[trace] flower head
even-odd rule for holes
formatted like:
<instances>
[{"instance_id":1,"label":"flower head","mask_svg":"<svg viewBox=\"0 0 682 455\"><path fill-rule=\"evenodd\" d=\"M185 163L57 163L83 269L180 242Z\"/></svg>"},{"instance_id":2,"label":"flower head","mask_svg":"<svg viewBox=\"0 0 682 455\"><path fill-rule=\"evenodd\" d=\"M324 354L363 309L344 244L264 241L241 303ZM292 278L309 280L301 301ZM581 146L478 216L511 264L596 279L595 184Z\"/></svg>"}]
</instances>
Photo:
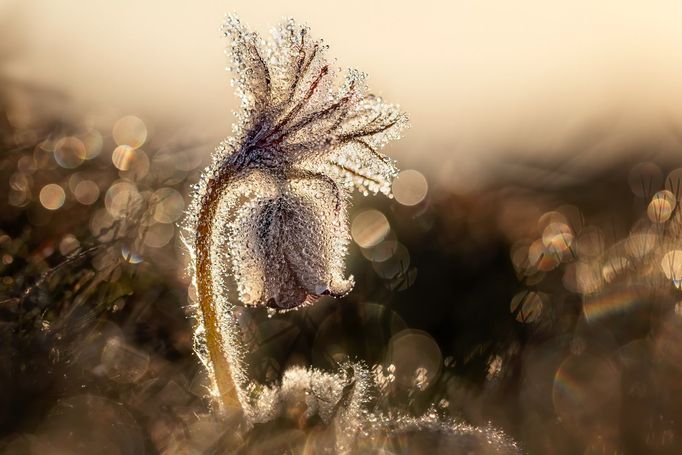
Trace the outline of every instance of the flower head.
<instances>
[{"instance_id":1,"label":"flower head","mask_svg":"<svg viewBox=\"0 0 682 455\"><path fill-rule=\"evenodd\" d=\"M233 137L225 141L217 148L212 165L202 178L194 202L194 212L198 213L208 194L213 191L224 191L223 200L216 214L225 262L234 276L240 302L249 305L265 305L279 309L289 309L314 300L323 295L341 296L351 290L353 281L345 276L344 261L349 239L346 207L350 193L355 187L365 194L381 192L390 196L390 185L397 172L394 162L378 151L390 140L397 138L408 121L399 109L368 93L364 74L350 69L341 79L326 57L327 45L312 38L308 28L288 19L272 31L272 38L268 42L249 30L235 16L228 16L224 29L225 36L230 38L230 50L235 89L242 103ZM231 175L225 188L210 185L218 175Z\"/></svg>"}]
</instances>

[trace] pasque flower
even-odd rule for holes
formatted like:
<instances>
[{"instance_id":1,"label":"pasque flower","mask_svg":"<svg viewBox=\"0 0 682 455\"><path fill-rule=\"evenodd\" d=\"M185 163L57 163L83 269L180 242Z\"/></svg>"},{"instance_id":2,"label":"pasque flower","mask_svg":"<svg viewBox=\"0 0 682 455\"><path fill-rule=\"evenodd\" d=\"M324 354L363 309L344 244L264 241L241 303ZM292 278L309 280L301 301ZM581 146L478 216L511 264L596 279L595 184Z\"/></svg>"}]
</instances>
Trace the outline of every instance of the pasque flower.
<instances>
[{"instance_id":1,"label":"pasque flower","mask_svg":"<svg viewBox=\"0 0 682 455\"><path fill-rule=\"evenodd\" d=\"M211 332L221 330L220 315L231 304L266 306L277 309L290 309L314 301L321 295L342 296L353 287L352 277L345 277L344 260L349 239L346 209L350 193L355 187L365 194L381 192L389 196L391 182L397 171L394 162L379 151L389 140L397 138L408 121L398 108L369 93L363 73L353 70L340 75L326 56L328 46L311 36L308 28L288 19L272 31L272 38L268 42L249 30L234 16L228 16L223 30L230 43L233 79L241 104L232 136L217 147L211 164L197 185L187 221L187 242L193 255L194 277L203 318L207 349L219 387L222 361L229 372L227 361L218 359L227 339Z\"/></svg>"}]
</instances>

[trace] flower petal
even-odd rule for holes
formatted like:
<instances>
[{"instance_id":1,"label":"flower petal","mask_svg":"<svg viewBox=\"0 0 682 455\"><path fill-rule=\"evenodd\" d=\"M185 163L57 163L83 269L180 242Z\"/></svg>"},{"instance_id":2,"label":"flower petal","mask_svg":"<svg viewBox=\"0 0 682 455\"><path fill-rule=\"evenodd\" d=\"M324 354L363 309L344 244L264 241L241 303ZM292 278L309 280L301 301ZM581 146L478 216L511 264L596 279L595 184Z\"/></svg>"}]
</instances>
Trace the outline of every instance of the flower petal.
<instances>
[{"instance_id":1,"label":"flower petal","mask_svg":"<svg viewBox=\"0 0 682 455\"><path fill-rule=\"evenodd\" d=\"M265 305L280 309L289 309L314 300L321 295L341 296L351 290L352 280L344 278L344 259L349 237L345 212L345 194L341 194L333 181L322 176L301 172L282 181L280 193L274 197L259 198L247 204L240 210L234 223L232 249L233 264L241 301L246 304Z\"/></svg>"},{"instance_id":2,"label":"flower petal","mask_svg":"<svg viewBox=\"0 0 682 455\"><path fill-rule=\"evenodd\" d=\"M285 19L279 26L272 31L273 47L272 57L270 63L273 76L273 99L279 104L292 108L301 105L295 115L304 115L310 107L316 105L327 96L333 81L333 69L328 64L326 57L328 46L313 38L308 27L298 23L291 19ZM286 116L292 109L281 109ZM314 86L314 90L309 90Z\"/></svg>"},{"instance_id":3,"label":"flower petal","mask_svg":"<svg viewBox=\"0 0 682 455\"><path fill-rule=\"evenodd\" d=\"M247 29L235 15L228 15L223 27L225 36L230 38L230 54L232 65L231 71L235 74L234 84L238 95L242 102L242 108L252 116L265 111L269 103L270 93L272 89L272 78L267 62L267 47L258 34Z\"/></svg>"},{"instance_id":4,"label":"flower petal","mask_svg":"<svg viewBox=\"0 0 682 455\"><path fill-rule=\"evenodd\" d=\"M364 94L364 84L357 79L358 83L352 85L346 84L354 93L346 98L342 94L338 99L349 99L349 104L328 122L319 121L311 124L297 135L308 138L306 143L302 141L289 147L294 150L302 149L298 153L304 157L301 161L301 166L315 172L322 172L332 177L342 185L350 188L354 187L365 194L381 192L390 195L392 181L397 174L397 169L393 160L382 154L380 150L387 142L400 137L401 130L407 126L407 119L397 106L385 103L381 98ZM320 125L327 128L324 134L320 131Z\"/></svg>"}]
</instances>

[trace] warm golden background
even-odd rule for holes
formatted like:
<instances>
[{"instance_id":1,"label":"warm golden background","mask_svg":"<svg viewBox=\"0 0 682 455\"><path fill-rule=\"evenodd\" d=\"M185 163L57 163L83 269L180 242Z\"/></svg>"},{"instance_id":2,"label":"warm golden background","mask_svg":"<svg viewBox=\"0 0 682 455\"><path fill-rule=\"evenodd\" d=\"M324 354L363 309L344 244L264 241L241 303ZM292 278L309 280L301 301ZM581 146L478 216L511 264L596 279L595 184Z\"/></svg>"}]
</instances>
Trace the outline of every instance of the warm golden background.
<instances>
[{"instance_id":1,"label":"warm golden background","mask_svg":"<svg viewBox=\"0 0 682 455\"><path fill-rule=\"evenodd\" d=\"M151 125L172 125L213 142L228 134L236 101L228 84L219 26L224 12L237 11L254 29L264 32L284 15L307 21L316 35L324 37L341 64L356 67L371 74L370 84L391 100L398 101L411 116L413 127L400 145L391 149L406 167L418 166L434 177L465 186L490 172L488 163L506 159L511 152L543 156L565 152L566 141L598 128L603 140L584 148L572 164L578 167L611 158L619 146L655 136L659 141L675 140L668 129L682 120L682 7L676 1L636 2L579 0L571 2L539 1L347 1L339 2L301 1L269 2L261 1L143 2L133 1L32 1L4 0L0 5L5 52L12 54L2 64L2 74L62 90L94 113L115 116L135 112Z\"/></svg>"}]
</instances>

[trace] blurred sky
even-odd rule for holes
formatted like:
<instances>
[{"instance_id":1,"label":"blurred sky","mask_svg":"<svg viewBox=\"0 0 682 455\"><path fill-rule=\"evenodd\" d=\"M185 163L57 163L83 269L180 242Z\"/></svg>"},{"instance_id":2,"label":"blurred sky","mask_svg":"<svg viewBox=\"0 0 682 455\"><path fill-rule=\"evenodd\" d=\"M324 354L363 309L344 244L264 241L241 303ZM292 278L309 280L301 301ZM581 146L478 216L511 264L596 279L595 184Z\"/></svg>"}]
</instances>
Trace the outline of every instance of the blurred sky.
<instances>
[{"instance_id":1,"label":"blurred sky","mask_svg":"<svg viewBox=\"0 0 682 455\"><path fill-rule=\"evenodd\" d=\"M352 66L370 73L370 86L390 101L400 103L412 118L412 127L399 145L391 145L392 154L408 165L445 178L465 176L503 158L506 150L521 150L531 154L550 155L564 149L567 141L596 126L608 134L607 144L628 143L641 136L653 135L669 141L669 126L682 123L682 2L565 1L559 2L545 0L416 2L349 0L341 2L294 0L283 2L253 0L227 1L144 1L56 0L50 1L0 0L0 26L5 56L0 69L4 75L61 89L88 110L106 109L117 114L133 113L157 124L174 125L215 142L229 133L236 101L230 87L219 27L225 12L237 11L245 22L264 33L285 14L309 23L315 35L324 37L341 66ZM585 155L585 162L612 155L614 147L601 145Z\"/></svg>"}]
</instances>

